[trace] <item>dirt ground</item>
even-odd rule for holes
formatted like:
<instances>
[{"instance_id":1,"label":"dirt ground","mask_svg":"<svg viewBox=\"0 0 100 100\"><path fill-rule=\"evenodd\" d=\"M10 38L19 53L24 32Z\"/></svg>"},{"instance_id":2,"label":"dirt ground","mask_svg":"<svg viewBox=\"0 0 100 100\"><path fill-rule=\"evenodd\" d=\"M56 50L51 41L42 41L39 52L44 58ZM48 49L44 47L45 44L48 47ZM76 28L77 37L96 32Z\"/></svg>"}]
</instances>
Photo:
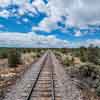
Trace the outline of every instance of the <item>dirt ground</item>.
<instances>
[{"instance_id":1,"label":"dirt ground","mask_svg":"<svg viewBox=\"0 0 100 100\"><path fill-rule=\"evenodd\" d=\"M77 65L77 67L71 65L70 67L67 66L63 64L63 60L65 58L66 58L66 56L62 56L63 59L62 60L61 57L59 57L57 56L58 59L61 65L63 65L63 67L62 67L65 72L66 70L65 80L66 80L68 76L69 78L64 84L66 85L69 81L70 80L71 81L72 79L72 85L73 87L71 88L77 87L75 88L75 92L72 88L73 92L72 90L71 92L69 89L69 92L71 95L70 97L72 97L71 100L100 100L100 99L96 94L94 90L89 88L88 86L88 89L86 84L86 87L82 85L85 83L83 82L81 78L79 81L77 77L76 77L78 73L78 66L79 68L80 64L85 64L81 62L79 58L75 57L74 58L74 65ZM62 78L64 72L61 73L63 74L58 77L62 76L60 77ZM77 99L74 99L74 97L76 94ZM68 87L70 87L70 84L68 84ZM70 58L71 58L71 56L67 56ZM61 71L60 68L57 69ZM68 93L68 90L67 93L64 94L66 95ZM73 72L77 72L76 74ZM59 66L58 64L57 67L59 67ZM80 93L80 97L79 95Z\"/></svg>"},{"instance_id":2,"label":"dirt ground","mask_svg":"<svg viewBox=\"0 0 100 100\"><path fill-rule=\"evenodd\" d=\"M6 59L0 59L0 95L3 95L3 92L7 90L6 89L10 86L15 83L17 78L20 78L21 74L22 74L29 68L32 63L36 61L37 58L34 58L33 60L33 54L31 53L29 54L30 53L24 54L22 56L22 64L20 65L17 66L19 67L13 68L8 67L8 60Z\"/></svg>"}]
</instances>

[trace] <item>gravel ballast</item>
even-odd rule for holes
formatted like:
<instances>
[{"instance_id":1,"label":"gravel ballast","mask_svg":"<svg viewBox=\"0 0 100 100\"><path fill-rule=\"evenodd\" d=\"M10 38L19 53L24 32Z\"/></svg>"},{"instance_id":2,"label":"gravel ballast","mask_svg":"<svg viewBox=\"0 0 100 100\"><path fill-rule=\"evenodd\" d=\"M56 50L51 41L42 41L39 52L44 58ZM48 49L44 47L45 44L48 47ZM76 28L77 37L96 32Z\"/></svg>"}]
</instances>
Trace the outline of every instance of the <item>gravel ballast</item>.
<instances>
[{"instance_id":1,"label":"gravel ballast","mask_svg":"<svg viewBox=\"0 0 100 100\"><path fill-rule=\"evenodd\" d=\"M71 76L67 75L64 69L64 68L59 62L56 58L54 54L52 53L51 52L52 58L52 59L56 73L58 77L57 77L59 81L60 88L62 96L62 100L84 100L82 99L81 90L78 89L76 85L70 77Z\"/></svg>"}]
</instances>

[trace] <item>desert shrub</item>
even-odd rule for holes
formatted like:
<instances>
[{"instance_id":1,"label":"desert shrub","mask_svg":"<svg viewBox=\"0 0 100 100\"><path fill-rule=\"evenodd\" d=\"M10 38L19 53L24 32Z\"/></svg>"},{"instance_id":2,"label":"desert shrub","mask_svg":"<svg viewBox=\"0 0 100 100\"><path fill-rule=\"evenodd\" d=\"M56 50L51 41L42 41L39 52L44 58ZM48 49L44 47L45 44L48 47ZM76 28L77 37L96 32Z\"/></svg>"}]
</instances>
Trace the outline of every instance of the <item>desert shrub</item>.
<instances>
[{"instance_id":1,"label":"desert shrub","mask_svg":"<svg viewBox=\"0 0 100 100\"><path fill-rule=\"evenodd\" d=\"M40 53L37 53L36 57L39 57L37 58L41 57L41 54Z\"/></svg>"},{"instance_id":2,"label":"desert shrub","mask_svg":"<svg viewBox=\"0 0 100 100\"><path fill-rule=\"evenodd\" d=\"M88 48L88 61L93 63L97 65L98 65L98 60L100 57L100 49L99 48L94 46L91 44Z\"/></svg>"},{"instance_id":3,"label":"desert shrub","mask_svg":"<svg viewBox=\"0 0 100 100\"><path fill-rule=\"evenodd\" d=\"M8 52L2 52L1 54L0 52L0 57L1 59L9 57L8 56Z\"/></svg>"},{"instance_id":4,"label":"desert shrub","mask_svg":"<svg viewBox=\"0 0 100 100\"><path fill-rule=\"evenodd\" d=\"M8 56L8 48L0 48L0 57L1 59L9 57Z\"/></svg>"},{"instance_id":5,"label":"desert shrub","mask_svg":"<svg viewBox=\"0 0 100 100\"><path fill-rule=\"evenodd\" d=\"M65 65L68 66L70 66L70 61L66 59L63 61L64 66Z\"/></svg>"},{"instance_id":6,"label":"desert shrub","mask_svg":"<svg viewBox=\"0 0 100 100\"><path fill-rule=\"evenodd\" d=\"M99 97L100 95L100 78L99 80L96 84L96 88L95 86L96 90L96 93Z\"/></svg>"},{"instance_id":7,"label":"desert shrub","mask_svg":"<svg viewBox=\"0 0 100 100\"><path fill-rule=\"evenodd\" d=\"M92 64L88 64L81 66L79 69L80 74L85 77L90 77L94 79L96 79L96 78L99 73L98 71L99 71L97 67L98 66L96 66Z\"/></svg>"},{"instance_id":8,"label":"desert shrub","mask_svg":"<svg viewBox=\"0 0 100 100\"><path fill-rule=\"evenodd\" d=\"M15 49L11 49L9 50L8 59L8 63L9 67L17 67L18 64L21 64L21 60L20 53Z\"/></svg>"},{"instance_id":9,"label":"desert shrub","mask_svg":"<svg viewBox=\"0 0 100 100\"><path fill-rule=\"evenodd\" d=\"M80 57L81 61L86 62L88 59L87 53L87 49L84 47L80 47Z\"/></svg>"},{"instance_id":10,"label":"desert shrub","mask_svg":"<svg viewBox=\"0 0 100 100\"><path fill-rule=\"evenodd\" d=\"M99 57L96 61L96 64L99 65L100 65L100 59Z\"/></svg>"},{"instance_id":11,"label":"desert shrub","mask_svg":"<svg viewBox=\"0 0 100 100\"><path fill-rule=\"evenodd\" d=\"M73 59L69 59L67 56L65 60L64 58L63 64L67 66L75 65L74 64L74 59L72 58Z\"/></svg>"},{"instance_id":12,"label":"desert shrub","mask_svg":"<svg viewBox=\"0 0 100 100\"><path fill-rule=\"evenodd\" d=\"M54 52L57 58L61 58L61 56L60 52Z\"/></svg>"},{"instance_id":13,"label":"desert shrub","mask_svg":"<svg viewBox=\"0 0 100 100\"><path fill-rule=\"evenodd\" d=\"M0 100L2 100L4 97L4 92L1 88L0 93Z\"/></svg>"},{"instance_id":14,"label":"desert shrub","mask_svg":"<svg viewBox=\"0 0 100 100\"><path fill-rule=\"evenodd\" d=\"M100 83L99 81L99 85L96 89L96 93L99 97L100 95Z\"/></svg>"}]
</instances>

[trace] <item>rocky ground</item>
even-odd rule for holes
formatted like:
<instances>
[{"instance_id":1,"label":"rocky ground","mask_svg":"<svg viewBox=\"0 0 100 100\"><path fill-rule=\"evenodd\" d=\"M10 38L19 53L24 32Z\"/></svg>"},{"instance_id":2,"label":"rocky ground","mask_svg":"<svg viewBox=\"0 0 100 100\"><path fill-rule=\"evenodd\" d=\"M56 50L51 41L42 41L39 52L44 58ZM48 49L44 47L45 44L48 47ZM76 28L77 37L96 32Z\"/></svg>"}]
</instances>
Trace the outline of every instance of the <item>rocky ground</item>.
<instances>
[{"instance_id":1,"label":"rocky ground","mask_svg":"<svg viewBox=\"0 0 100 100\"><path fill-rule=\"evenodd\" d=\"M82 95L81 94L80 88L79 90L77 87L77 86L73 81L67 73L66 75L66 72L63 66L63 64L62 66L56 58L55 55L52 54L52 56L53 62L55 66L55 70L58 76L59 81L62 93L63 97L63 100L84 100Z\"/></svg>"}]
</instances>

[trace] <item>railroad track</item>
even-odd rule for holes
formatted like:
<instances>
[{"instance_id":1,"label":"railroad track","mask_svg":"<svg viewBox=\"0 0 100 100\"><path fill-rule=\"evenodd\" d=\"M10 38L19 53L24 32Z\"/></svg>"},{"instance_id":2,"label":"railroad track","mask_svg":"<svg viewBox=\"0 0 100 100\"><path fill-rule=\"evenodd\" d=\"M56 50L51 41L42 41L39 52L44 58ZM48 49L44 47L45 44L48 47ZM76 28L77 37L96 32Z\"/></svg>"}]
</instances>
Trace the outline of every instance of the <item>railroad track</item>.
<instances>
[{"instance_id":1,"label":"railroad track","mask_svg":"<svg viewBox=\"0 0 100 100\"><path fill-rule=\"evenodd\" d=\"M60 92L59 90L59 86L57 80L56 75L54 71L54 67L52 63L52 60L50 56L50 54L49 52L45 59L42 65L41 66L41 67L36 78L34 83L31 88L26 99L27 100L61 100Z\"/></svg>"}]
</instances>

